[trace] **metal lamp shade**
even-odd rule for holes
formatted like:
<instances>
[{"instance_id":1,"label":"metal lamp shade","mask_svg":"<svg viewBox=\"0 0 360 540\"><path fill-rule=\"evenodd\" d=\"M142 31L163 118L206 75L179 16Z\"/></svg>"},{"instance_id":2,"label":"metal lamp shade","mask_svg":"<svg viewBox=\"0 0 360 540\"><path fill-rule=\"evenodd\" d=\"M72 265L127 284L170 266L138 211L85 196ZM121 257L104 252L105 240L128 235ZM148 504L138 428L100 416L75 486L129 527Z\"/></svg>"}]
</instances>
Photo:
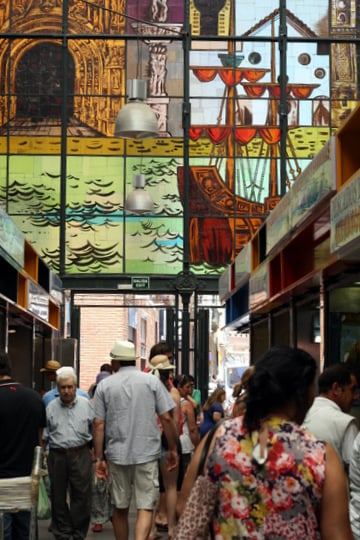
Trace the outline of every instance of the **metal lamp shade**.
<instances>
[{"instance_id":1,"label":"metal lamp shade","mask_svg":"<svg viewBox=\"0 0 360 540\"><path fill-rule=\"evenodd\" d=\"M141 215L142 214L150 213L153 211L154 207L153 201L150 194L144 189L145 183L145 178L143 174L136 174L133 178L133 183L134 189L128 196L125 203L125 210L128 212Z\"/></svg>"},{"instance_id":2,"label":"metal lamp shade","mask_svg":"<svg viewBox=\"0 0 360 540\"><path fill-rule=\"evenodd\" d=\"M146 81L138 79L128 81L128 87L129 101L119 112L116 119L114 137L137 139L153 138L158 136L158 126L156 114L144 101L146 98Z\"/></svg>"}]
</instances>

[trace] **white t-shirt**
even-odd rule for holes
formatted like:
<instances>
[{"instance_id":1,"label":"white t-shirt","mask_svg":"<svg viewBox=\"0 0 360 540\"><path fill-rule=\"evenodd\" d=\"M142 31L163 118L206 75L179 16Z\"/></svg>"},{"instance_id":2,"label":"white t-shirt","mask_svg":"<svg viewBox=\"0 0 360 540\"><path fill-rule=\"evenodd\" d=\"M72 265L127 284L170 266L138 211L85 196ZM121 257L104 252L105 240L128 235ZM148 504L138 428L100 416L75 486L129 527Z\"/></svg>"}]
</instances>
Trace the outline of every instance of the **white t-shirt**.
<instances>
[{"instance_id":1,"label":"white t-shirt","mask_svg":"<svg viewBox=\"0 0 360 540\"><path fill-rule=\"evenodd\" d=\"M333 446L344 463L348 465L350 462L354 443L358 430L355 417L343 412L337 404L331 400L321 396L315 398L314 402L307 414L302 427L314 435L317 439L325 441L329 443Z\"/></svg>"},{"instance_id":2,"label":"white t-shirt","mask_svg":"<svg viewBox=\"0 0 360 540\"><path fill-rule=\"evenodd\" d=\"M353 445L353 451L350 463L349 475L350 485L350 516L351 526L354 537L355 540L360 540L360 434L358 434Z\"/></svg>"}]
</instances>

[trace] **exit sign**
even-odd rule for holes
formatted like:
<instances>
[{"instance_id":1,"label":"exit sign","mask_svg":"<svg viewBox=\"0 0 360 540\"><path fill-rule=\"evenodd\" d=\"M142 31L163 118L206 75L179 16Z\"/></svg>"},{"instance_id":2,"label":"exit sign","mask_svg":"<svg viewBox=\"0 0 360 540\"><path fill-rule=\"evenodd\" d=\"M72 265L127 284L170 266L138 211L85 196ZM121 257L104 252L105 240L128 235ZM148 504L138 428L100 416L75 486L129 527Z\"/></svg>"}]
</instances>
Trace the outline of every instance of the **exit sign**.
<instances>
[{"instance_id":1,"label":"exit sign","mask_svg":"<svg viewBox=\"0 0 360 540\"><path fill-rule=\"evenodd\" d=\"M132 287L134 289L149 289L150 284L149 279L149 277L133 277L131 281Z\"/></svg>"}]
</instances>

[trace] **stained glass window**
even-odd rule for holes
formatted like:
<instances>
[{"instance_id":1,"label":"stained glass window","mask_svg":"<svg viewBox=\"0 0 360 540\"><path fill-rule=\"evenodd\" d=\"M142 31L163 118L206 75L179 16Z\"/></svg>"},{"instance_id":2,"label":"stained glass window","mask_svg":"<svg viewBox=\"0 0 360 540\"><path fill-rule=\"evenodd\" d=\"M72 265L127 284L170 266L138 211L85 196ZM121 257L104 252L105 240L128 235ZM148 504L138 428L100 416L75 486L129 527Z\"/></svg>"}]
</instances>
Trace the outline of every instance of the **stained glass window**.
<instances>
[{"instance_id":1,"label":"stained glass window","mask_svg":"<svg viewBox=\"0 0 360 540\"><path fill-rule=\"evenodd\" d=\"M303 170L358 103L358 54L355 1L289 0L276 4L258 0L145 0L68 0L9 0L0 6L0 202L53 270L65 275L124 274L175 275L182 271L185 258L194 274L219 275L254 233ZM159 137L149 140L124 140L113 137L116 115L126 102L126 81L135 78L147 79L148 104L157 113ZM133 188L132 177L143 173L155 206L152 213L140 216L127 213L124 208L126 197Z\"/></svg>"}]
</instances>

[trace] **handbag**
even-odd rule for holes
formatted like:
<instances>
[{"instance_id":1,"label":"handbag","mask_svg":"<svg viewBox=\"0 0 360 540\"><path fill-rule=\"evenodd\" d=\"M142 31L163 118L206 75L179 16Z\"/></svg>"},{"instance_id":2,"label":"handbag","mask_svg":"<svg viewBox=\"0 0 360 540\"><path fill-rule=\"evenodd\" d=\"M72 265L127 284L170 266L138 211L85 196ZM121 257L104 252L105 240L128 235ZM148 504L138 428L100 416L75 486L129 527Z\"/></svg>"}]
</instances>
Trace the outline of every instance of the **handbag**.
<instances>
[{"instance_id":1,"label":"handbag","mask_svg":"<svg viewBox=\"0 0 360 540\"><path fill-rule=\"evenodd\" d=\"M49 496L48 496L43 476L41 476L39 480L38 496L37 513L37 518L41 520L48 520L51 516L51 506Z\"/></svg>"},{"instance_id":2,"label":"handbag","mask_svg":"<svg viewBox=\"0 0 360 540\"><path fill-rule=\"evenodd\" d=\"M210 432L205 442L199 462L196 480L191 490L183 511L180 516L174 531L173 540L211 540L213 536L211 525L212 520L217 501L219 486L215 483L211 482L208 478L204 476L204 467L213 436L219 426L217 424Z\"/></svg>"}]
</instances>

